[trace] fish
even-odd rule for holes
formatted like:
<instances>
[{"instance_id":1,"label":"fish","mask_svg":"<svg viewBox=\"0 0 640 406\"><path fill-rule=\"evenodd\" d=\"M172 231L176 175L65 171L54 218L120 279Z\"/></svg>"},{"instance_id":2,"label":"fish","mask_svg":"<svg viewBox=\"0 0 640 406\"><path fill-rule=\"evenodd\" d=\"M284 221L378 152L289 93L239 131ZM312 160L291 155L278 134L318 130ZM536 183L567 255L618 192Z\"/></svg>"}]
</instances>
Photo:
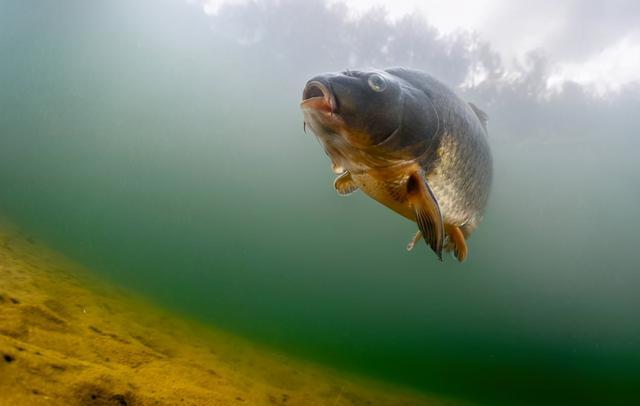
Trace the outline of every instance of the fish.
<instances>
[{"instance_id":1,"label":"fish","mask_svg":"<svg viewBox=\"0 0 640 406\"><path fill-rule=\"evenodd\" d=\"M300 106L304 117L303 131L310 129L320 142L331 161L332 170L337 175L333 185L339 195L346 196L358 190L404 217L416 223L418 230L406 247L410 252L421 238L442 262L442 252L450 252L462 263L468 258L467 240L481 223L488 200L493 176L493 166L487 131L488 116L474 104L466 102L448 86L428 73L419 70L402 67L392 67L384 69L350 70L320 74L310 79L304 87Z\"/></svg>"}]
</instances>

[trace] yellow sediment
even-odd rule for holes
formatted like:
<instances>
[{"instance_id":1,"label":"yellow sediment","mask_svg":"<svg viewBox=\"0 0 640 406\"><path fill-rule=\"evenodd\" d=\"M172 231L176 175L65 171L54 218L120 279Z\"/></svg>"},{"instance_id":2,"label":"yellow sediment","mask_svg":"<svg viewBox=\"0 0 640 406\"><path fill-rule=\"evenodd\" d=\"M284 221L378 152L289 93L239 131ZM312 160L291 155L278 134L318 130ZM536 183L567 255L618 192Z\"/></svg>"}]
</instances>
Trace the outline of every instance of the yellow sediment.
<instances>
[{"instance_id":1,"label":"yellow sediment","mask_svg":"<svg viewBox=\"0 0 640 406\"><path fill-rule=\"evenodd\" d=\"M414 405L459 403L446 399L432 397L354 376L280 354L228 333L182 319L99 280L88 271L7 226L0 224L0 405L352 405Z\"/></svg>"}]
</instances>

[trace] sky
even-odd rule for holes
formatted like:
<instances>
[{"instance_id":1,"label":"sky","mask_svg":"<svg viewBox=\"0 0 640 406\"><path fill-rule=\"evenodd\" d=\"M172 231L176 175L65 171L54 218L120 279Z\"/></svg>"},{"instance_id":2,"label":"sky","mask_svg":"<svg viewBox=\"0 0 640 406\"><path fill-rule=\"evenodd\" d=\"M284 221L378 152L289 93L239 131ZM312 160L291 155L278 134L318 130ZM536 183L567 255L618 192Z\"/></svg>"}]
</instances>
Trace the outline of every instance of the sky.
<instances>
[{"instance_id":1,"label":"sky","mask_svg":"<svg viewBox=\"0 0 640 406\"><path fill-rule=\"evenodd\" d=\"M568 79L593 88L598 92L617 91L627 83L640 80L640 2L636 0L540 0L535 2L500 0L392 0L329 0L334 3L345 2L354 18L372 7L383 7L393 20L410 13L420 13L444 35L461 30L475 32L501 54L507 68L522 61L527 52L534 50L542 51L553 64L553 71L547 86L552 87ZM223 3L243 3L249 0L205 0L205 13L214 14Z\"/></svg>"}]
</instances>

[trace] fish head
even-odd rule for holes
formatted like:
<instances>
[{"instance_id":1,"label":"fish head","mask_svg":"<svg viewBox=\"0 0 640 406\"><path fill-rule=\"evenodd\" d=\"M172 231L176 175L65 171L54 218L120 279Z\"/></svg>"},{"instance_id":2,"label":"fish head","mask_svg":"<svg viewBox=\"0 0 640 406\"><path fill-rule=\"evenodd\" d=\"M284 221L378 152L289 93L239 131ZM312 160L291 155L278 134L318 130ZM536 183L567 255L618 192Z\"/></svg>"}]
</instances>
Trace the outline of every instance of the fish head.
<instances>
[{"instance_id":1,"label":"fish head","mask_svg":"<svg viewBox=\"0 0 640 406\"><path fill-rule=\"evenodd\" d=\"M305 129L308 125L324 146L327 153L339 166L353 165L358 159L363 160L363 151L382 143L399 130L403 117L403 105L404 93L399 80L392 75L382 70L358 71L348 71L322 74L314 77L307 82L303 92L301 106L305 119Z\"/></svg>"},{"instance_id":2,"label":"fish head","mask_svg":"<svg viewBox=\"0 0 640 406\"><path fill-rule=\"evenodd\" d=\"M398 81L391 75L382 70L360 71L348 71L344 72L321 74L308 81L304 89L301 107L305 115L325 129L345 138L348 142L357 147L366 147L381 143L400 126L402 112L402 92Z\"/></svg>"}]
</instances>

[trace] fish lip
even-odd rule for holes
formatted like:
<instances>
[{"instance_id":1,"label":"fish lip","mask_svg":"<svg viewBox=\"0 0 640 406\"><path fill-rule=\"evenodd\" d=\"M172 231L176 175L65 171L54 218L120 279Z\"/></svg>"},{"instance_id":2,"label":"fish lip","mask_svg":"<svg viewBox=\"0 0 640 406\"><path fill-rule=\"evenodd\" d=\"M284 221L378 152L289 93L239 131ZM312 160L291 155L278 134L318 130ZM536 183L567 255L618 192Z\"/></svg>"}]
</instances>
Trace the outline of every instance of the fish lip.
<instances>
[{"instance_id":1,"label":"fish lip","mask_svg":"<svg viewBox=\"0 0 640 406\"><path fill-rule=\"evenodd\" d=\"M301 108L305 110L318 110L327 113L330 117L336 115L337 105L335 97L327 84L324 83L317 80L310 80L306 85L303 91L301 104Z\"/></svg>"}]
</instances>

